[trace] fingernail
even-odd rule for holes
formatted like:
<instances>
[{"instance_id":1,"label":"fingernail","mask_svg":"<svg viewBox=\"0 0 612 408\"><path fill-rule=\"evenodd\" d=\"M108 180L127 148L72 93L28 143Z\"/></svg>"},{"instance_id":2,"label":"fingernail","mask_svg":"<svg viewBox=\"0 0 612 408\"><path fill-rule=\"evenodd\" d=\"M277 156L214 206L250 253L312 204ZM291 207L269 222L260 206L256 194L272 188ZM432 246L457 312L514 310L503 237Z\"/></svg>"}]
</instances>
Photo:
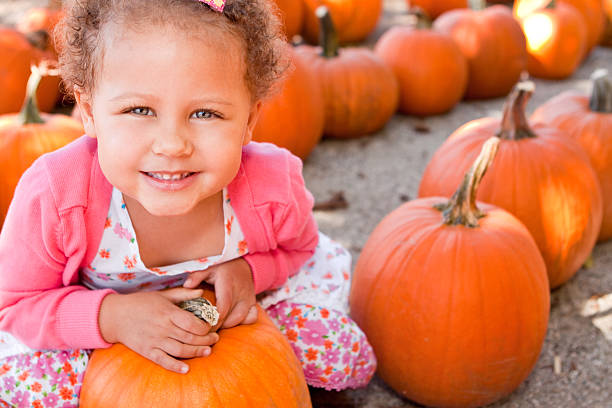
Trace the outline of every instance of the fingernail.
<instances>
[{"instance_id":1,"label":"fingernail","mask_svg":"<svg viewBox=\"0 0 612 408\"><path fill-rule=\"evenodd\" d=\"M189 278L189 279L186 280L184 284L184 286L190 286L193 282L193 280Z\"/></svg>"},{"instance_id":2,"label":"fingernail","mask_svg":"<svg viewBox=\"0 0 612 408\"><path fill-rule=\"evenodd\" d=\"M205 348L207 349L203 349L201 353L202 356L207 356L209 355L211 351L210 348Z\"/></svg>"},{"instance_id":3,"label":"fingernail","mask_svg":"<svg viewBox=\"0 0 612 408\"><path fill-rule=\"evenodd\" d=\"M183 373L187 373L189 369L190 368L186 365L183 365L180 369L181 372Z\"/></svg>"}]
</instances>

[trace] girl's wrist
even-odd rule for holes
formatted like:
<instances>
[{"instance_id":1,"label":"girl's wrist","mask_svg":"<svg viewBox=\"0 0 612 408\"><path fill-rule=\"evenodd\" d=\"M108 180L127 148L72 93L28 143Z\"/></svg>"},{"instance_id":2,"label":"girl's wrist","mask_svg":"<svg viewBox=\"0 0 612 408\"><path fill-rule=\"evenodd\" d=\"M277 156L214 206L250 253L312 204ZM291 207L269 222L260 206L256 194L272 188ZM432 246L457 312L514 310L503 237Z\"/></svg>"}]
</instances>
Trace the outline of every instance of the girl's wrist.
<instances>
[{"instance_id":1,"label":"girl's wrist","mask_svg":"<svg viewBox=\"0 0 612 408\"><path fill-rule=\"evenodd\" d=\"M101 303L98 318L99 329L103 340L109 343L117 343L114 322L116 321L115 316L116 305L121 295L112 293L104 297Z\"/></svg>"}]
</instances>

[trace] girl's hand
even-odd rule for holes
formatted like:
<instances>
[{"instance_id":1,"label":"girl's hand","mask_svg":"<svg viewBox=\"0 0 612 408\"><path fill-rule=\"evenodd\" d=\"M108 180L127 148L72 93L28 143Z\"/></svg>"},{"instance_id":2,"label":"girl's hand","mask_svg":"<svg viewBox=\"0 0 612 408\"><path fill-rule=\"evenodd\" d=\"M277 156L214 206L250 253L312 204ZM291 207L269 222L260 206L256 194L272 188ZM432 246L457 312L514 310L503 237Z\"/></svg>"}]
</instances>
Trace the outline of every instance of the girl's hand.
<instances>
[{"instance_id":1,"label":"girl's hand","mask_svg":"<svg viewBox=\"0 0 612 408\"><path fill-rule=\"evenodd\" d=\"M242 257L209 268L203 271L192 272L184 284L184 288L196 288L203 282L214 285L219 315L219 327L228 328L243 324L254 324L257 320L257 312L253 278L249 264Z\"/></svg>"},{"instance_id":2,"label":"girl's hand","mask_svg":"<svg viewBox=\"0 0 612 408\"><path fill-rule=\"evenodd\" d=\"M208 355L212 352L210 346L217 342L219 337L216 333L209 333L211 327L191 313L178 307L176 303L201 296L204 290L197 289L173 288L168 290L127 294L110 294L103 299L99 314L99 324L102 337L109 343L121 343L132 350L166 369L180 373L187 373L189 366L172 357L189 358Z\"/></svg>"}]
</instances>

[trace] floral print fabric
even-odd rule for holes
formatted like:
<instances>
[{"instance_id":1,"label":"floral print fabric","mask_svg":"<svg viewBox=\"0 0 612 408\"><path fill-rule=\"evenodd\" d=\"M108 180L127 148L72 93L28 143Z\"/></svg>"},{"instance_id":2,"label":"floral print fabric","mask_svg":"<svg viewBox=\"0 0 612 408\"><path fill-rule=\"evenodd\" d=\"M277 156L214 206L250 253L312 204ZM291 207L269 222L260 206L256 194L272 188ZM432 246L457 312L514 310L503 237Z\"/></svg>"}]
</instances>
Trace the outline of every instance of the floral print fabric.
<instances>
[{"instance_id":1,"label":"floral print fabric","mask_svg":"<svg viewBox=\"0 0 612 408\"><path fill-rule=\"evenodd\" d=\"M376 370L376 360L373 351L364 334L354 321L342 312L308 304L297 304L285 301L269 307L266 311L289 341L291 346L302 365L307 383L312 386L333 390L342 390L348 388L359 388L367 385Z\"/></svg>"},{"instance_id":2,"label":"floral print fabric","mask_svg":"<svg viewBox=\"0 0 612 408\"><path fill-rule=\"evenodd\" d=\"M37 408L50 407L69 408L78 407L78 398L83 378L91 351L87 350L66 350L62 351L35 352L11 356L2 360L0 367L0 407Z\"/></svg>"}]
</instances>

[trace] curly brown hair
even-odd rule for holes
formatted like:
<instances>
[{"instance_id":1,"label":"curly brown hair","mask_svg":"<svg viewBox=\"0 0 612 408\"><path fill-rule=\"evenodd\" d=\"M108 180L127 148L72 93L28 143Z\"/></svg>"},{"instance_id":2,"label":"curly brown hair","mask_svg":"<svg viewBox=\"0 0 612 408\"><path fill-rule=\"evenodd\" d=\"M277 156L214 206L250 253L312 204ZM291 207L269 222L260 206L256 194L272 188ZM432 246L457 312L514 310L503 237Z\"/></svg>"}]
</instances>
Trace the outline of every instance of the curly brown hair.
<instances>
[{"instance_id":1,"label":"curly brown hair","mask_svg":"<svg viewBox=\"0 0 612 408\"><path fill-rule=\"evenodd\" d=\"M285 40L275 4L268 0L227 0L224 11L220 13L211 9L208 5L196 0L64 0L65 15L56 28L54 33L56 45L60 51L59 64L64 87L68 95L72 96L76 87L90 93L94 90L101 58L104 52L102 31L106 24L110 22L127 26L133 30L152 24L168 24L191 33L196 32L200 29L220 29L237 38L244 46L245 51L244 55L246 68L245 81L254 100L259 100L268 95L289 66Z\"/></svg>"}]
</instances>

